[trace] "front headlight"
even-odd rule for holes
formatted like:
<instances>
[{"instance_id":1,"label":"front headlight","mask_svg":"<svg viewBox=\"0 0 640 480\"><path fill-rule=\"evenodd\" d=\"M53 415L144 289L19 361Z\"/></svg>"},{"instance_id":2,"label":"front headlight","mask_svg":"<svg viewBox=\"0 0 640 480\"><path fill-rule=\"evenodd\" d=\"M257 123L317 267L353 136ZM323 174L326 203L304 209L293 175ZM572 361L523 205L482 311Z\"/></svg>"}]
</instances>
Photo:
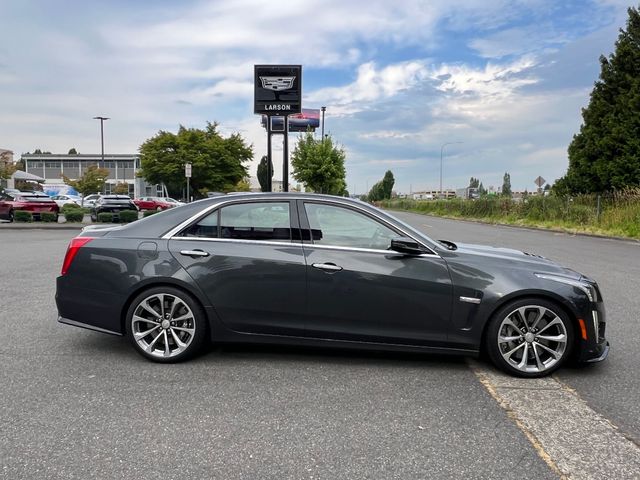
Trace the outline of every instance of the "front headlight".
<instances>
[{"instance_id":1,"label":"front headlight","mask_svg":"<svg viewBox=\"0 0 640 480\"><path fill-rule=\"evenodd\" d=\"M550 274L539 273L535 273L536 277L557 282L562 283L576 287L583 291L587 296L590 302L597 302L597 293L595 287L589 283L561 276L554 275Z\"/></svg>"}]
</instances>

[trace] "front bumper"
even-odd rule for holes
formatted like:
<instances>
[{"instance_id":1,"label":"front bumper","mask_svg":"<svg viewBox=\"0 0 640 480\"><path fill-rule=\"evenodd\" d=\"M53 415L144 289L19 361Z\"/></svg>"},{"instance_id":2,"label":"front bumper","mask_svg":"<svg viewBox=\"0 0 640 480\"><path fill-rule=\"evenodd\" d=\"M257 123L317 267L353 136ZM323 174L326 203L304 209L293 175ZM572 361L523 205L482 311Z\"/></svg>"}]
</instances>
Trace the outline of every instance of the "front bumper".
<instances>
[{"instance_id":1,"label":"front bumper","mask_svg":"<svg viewBox=\"0 0 640 480\"><path fill-rule=\"evenodd\" d=\"M607 358L610 348L609 341L605 338L606 322L606 315L603 301L590 304L588 311L584 312L583 319L586 330L586 340L582 336L579 341L579 352L577 356L578 361L584 363L594 363L603 361Z\"/></svg>"}]
</instances>

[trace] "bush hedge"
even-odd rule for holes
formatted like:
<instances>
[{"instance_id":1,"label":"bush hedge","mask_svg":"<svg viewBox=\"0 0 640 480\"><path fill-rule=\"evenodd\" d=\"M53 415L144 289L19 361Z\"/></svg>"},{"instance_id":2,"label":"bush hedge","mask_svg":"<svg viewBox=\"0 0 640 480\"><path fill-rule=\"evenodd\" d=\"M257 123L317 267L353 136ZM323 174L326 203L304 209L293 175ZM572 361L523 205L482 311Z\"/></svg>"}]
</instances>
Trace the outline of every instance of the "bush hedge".
<instances>
[{"instance_id":1,"label":"bush hedge","mask_svg":"<svg viewBox=\"0 0 640 480\"><path fill-rule=\"evenodd\" d=\"M138 211L128 210L124 210L126 211L121 211L119 214L119 221L122 223L129 223L137 220L138 218Z\"/></svg>"},{"instance_id":2,"label":"bush hedge","mask_svg":"<svg viewBox=\"0 0 640 480\"><path fill-rule=\"evenodd\" d=\"M33 216L31 212L19 210L14 211L14 220L17 222L32 222L33 220Z\"/></svg>"},{"instance_id":3,"label":"bush hedge","mask_svg":"<svg viewBox=\"0 0 640 480\"><path fill-rule=\"evenodd\" d=\"M40 214L40 218L42 222L46 222L50 223L57 222L57 217L59 216L55 213L49 212L43 212L41 213Z\"/></svg>"},{"instance_id":4,"label":"bush hedge","mask_svg":"<svg viewBox=\"0 0 640 480\"><path fill-rule=\"evenodd\" d=\"M105 223L109 223L113 222L113 214L108 212L101 212L103 213L99 213L97 218L98 222Z\"/></svg>"},{"instance_id":5,"label":"bush hedge","mask_svg":"<svg viewBox=\"0 0 640 480\"><path fill-rule=\"evenodd\" d=\"M83 209L77 208L73 209L67 209L67 211L63 211L63 214L67 222L81 222L83 221L84 213Z\"/></svg>"},{"instance_id":6,"label":"bush hedge","mask_svg":"<svg viewBox=\"0 0 640 480\"><path fill-rule=\"evenodd\" d=\"M143 213L143 217L147 217L152 215L158 213L156 210L145 210Z\"/></svg>"}]
</instances>

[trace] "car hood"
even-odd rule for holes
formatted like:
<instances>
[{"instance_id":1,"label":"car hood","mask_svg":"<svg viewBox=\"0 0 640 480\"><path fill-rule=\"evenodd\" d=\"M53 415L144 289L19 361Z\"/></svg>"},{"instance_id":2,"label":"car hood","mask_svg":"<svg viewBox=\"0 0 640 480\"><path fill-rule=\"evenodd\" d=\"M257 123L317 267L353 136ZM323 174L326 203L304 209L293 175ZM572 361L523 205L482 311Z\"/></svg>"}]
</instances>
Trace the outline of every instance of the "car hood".
<instances>
[{"instance_id":1,"label":"car hood","mask_svg":"<svg viewBox=\"0 0 640 480\"><path fill-rule=\"evenodd\" d=\"M536 254L508 248L496 247L474 244L456 243L457 249L455 253L461 256L467 255L474 256L480 256L493 259L498 262L502 261L510 263L521 263L529 268L534 268L542 272L552 272L576 279L581 279L582 275L543 256Z\"/></svg>"}]
</instances>

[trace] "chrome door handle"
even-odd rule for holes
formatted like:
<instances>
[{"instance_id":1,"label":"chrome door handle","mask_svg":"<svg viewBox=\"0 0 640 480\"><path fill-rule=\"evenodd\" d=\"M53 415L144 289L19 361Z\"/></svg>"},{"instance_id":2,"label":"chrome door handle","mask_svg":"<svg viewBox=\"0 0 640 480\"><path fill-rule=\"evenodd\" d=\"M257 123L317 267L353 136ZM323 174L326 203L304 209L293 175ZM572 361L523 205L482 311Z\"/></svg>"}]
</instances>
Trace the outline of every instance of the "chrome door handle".
<instances>
[{"instance_id":1,"label":"chrome door handle","mask_svg":"<svg viewBox=\"0 0 640 480\"><path fill-rule=\"evenodd\" d=\"M205 257L209 256L209 253L201 250L181 250L179 254L192 257Z\"/></svg>"},{"instance_id":2,"label":"chrome door handle","mask_svg":"<svg viewBox=\"0 0 640 480\"><path fill-rule=\"evenodd\" d=\"M313 266L312 267L328 272L337 272L343 270L343 267L336 265L332 263L315 263L311 265Z\"/></svg>"}]
</instances>

